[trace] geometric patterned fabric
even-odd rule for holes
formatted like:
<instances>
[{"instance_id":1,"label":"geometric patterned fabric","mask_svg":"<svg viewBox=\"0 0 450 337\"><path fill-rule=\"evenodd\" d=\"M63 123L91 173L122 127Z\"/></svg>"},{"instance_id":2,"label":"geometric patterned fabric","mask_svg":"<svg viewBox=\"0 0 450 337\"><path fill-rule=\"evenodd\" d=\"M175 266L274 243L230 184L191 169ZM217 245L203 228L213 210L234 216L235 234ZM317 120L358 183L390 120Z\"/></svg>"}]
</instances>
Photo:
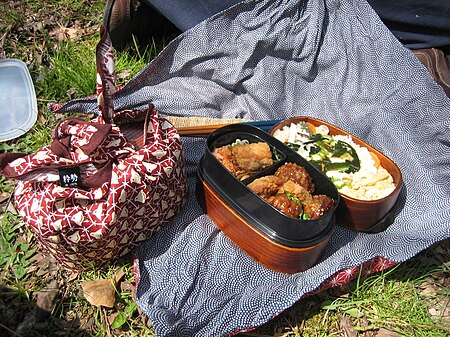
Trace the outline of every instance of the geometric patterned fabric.
<instances>
[{"instance_id":1,"label":"geometric patterned fabric","mask_svg":"<svg viewBox=\"0 0 450 337\"><path fill-rule=\"evenodd\" d=\"M155 109L149 121L155 131L149 141L147 146L137 149L128 141L115 124L109 133L97 148L88 155L82 151L83 145L87 145L98 133L97 123L74 122L67 120L59 125L57 133L70 138L70 158L60 157L53 152L51 147L45 147L33 154L14 160L5 167L5 175L23 180L18 182L15 191L15 204L24 220L38 240L61 264L68 268L87 268L104 264L111 259L124 255L165 225L184 203L186 194L186 179L180 138L174 126L159 117ZM86 188L82 186L62 187L60 183L57 168L70 167L81 167L81 183L99 172L105 175L105 165L109 170L109 177L97 186Z\"/></svg>"}]
</instances>

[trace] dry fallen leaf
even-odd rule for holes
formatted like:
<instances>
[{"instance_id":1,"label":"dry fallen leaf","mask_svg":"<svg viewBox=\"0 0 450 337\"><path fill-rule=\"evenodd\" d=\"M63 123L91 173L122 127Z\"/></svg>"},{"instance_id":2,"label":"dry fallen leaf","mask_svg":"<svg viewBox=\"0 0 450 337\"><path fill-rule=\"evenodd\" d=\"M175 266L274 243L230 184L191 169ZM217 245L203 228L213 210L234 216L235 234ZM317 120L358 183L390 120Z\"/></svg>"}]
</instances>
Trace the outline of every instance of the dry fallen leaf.
<instances>
[{"instance_id":1,"label":"dry fallen leaf","mask_svg":"<svg viewBox=\"0 0 450 337\"><path fill-rule=\"evenodd\" d=\"M81 284L84 296L88 302L95 306L101 306L105 307L110 308L114 307L116 298L115 297L115 285L112 280L108 279L102 279L98 280L86 281Z\"/></svg>"},{"instance_id":2,"label":"dry fallen leaf","mask_svg":"<svg viewBox=\"0 0 450 337\"><path fill-rule=\"evenodd\" d=\"M60 26L56 28L50 33L57 37L58 42L59 41L72 40L75 40L79 38L83 34L83 30L76 27L65 27L61 25L58 25Z\"/></svg>"},{"instance_id":3,"label":"dry fallen leaf","mask_svg":"<svg viewBox=\"0 0 450 337\"><path fill-rule=\"evenodd\" d=\"M363 329L364 327L364 330L361 335L363 337L376 337L376 332L374 327L370 327L369 322L366 317L362 317L360 321L361 321L360 324Z\"/></svg>"},{"instance_id":4,"label":"dry fallen leaf","mask_svg":"<svg viewBox=\"0 0 450 337\"><path fill-rule=\"evenodd\" d=\"M66 282L71 282L78 278L79 274L78 271L71 271L70 273L65 279Z\"/></svg>"},{"instance_id":5,"label":"dry fallen leaf","mask_svg":"<svg viewBox=\"0 0 450 337\"><path fill-rule=\"evenodd\" d=\"M10 199L11 197L11 193L7 192L0 192L0 203L4 202L5 201Z\"/></svg>"},{"instance_id":6,"label":"dry fallen leaf","mask_svg":"<svg viewBox=\"0 0 450 337\"><path fill-rule=\"evenodd\" d=\"M107 316L107 318L109 326L111 326L113 323L115 318L118 316L119 312L114 312Z\"/></svg>"},{"instance_id":7,"label":"dry fallen leaf","mask_svg":"<svg viewBox=\"0 0 450 337\"><path fill-rule=\"evenodd\" d=\"M81 287L83 291L84 296L88 302L95 306L101 306L105 307L110 308L114 307L116 299L115 295L118 284L125 274L126 273L121 268L113 279L104 279L94 280L82 282Z\"/></svg>"},{"instance_id":8,"label":"dry fallen leaf","mask_svg":"<svg viewBox=\"0 0 450 337\"><path fill-rule=\"evenodd\" d=\"M449 299L444 299L440 301L435 302L433 307L428 308L429 314L433 317L438 317L447 320L449 320L450 316L450 304L448 300Z\"/></svg>"},{"instance_id":9,"label":"dry fallen leaf","mask_svg":"<svg viewBox=\"0 0 450 337\"><path fill-rule=\"evenodd\" d=\"M125 271L124 273L123 268L121 268L117 273L114 280L116 286L118 284L121 279L125 276Z\"/></svg>"},{"instance_id":10,"label":"dry fallen leaf","mask_svg":"<svg viewBox=\"0 0 450 337\"><path fill-rule=\"evenodd\" d=\"M429 282L425 282L419 287L420 291L420 295L434 295L439 288L436 285Z\"/></svg>"},{"instance_id":11,"label":"dry fallen leaf","mask_svg":"<svg viewBox=\"0 0 450 337\"><path fill-rule=\"evenodd\" d=\"M134 296L136 292L136 288L135 284L128 280L124 280L126 281L121 282L120 286L121 292L129 292Z\"/></svg>"},{"instance_id":12,"label":"dry fallen leaf","mask_svg":"<svg viewBox=\"0 0 450 337\"><path fill-rule=\"evenodd\" d=\"M348 317L343 316L340 320L340 325L341 329L343 329L345 333L345 336L350 337L357 337L356 332L351 321Z\"/></svg>"}]
</instances>

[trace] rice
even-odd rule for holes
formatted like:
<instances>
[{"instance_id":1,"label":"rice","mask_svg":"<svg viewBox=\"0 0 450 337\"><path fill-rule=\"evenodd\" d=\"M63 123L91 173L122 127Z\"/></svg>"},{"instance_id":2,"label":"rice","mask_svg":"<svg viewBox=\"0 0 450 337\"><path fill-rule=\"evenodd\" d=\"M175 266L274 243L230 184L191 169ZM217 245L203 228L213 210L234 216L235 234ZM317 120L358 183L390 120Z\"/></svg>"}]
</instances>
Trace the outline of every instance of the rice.
<instances>
[{"instance_id":1,"label":"rice","mask_svg":"<svg viewBox=\"0 0 450 337\"><path fill-rule=\"evenodd\" d=\"M361 200L374 200L383 198L387 196L396 188L392 177L387 170L377 163L368 149L353 142L352 137L348 135L341 135L329 136L329 131L328 127L324 125L316 126L316 134L322 135L333 141L340 141L349 145L356 153L359 160L359 166L358 170L354 169L355 172L344 172L341 170L325 170L325 174L330 178L338 189L340 193L353 198ZM315 153L317 147L316 143L311 142L313 135L311 129L303 122L295 123L277 130L273 134L274 137L292 147L295 146L296 152L307 160L313 163L318 158ZM328 156L327 160L334 164L341 163L344 167L348 158L341 158Z\"/></svg>"}]
</instances>

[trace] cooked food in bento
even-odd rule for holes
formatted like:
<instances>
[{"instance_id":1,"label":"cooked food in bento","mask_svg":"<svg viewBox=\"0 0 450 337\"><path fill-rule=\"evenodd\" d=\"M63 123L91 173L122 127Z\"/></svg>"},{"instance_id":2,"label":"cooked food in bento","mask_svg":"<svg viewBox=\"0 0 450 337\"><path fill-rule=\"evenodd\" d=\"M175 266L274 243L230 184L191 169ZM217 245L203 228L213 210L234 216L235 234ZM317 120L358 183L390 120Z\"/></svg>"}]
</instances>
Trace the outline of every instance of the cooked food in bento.
<instances>
[{"instance_id":1,"label":"cooked food in bento","mask_svg":"<svg viewBox=\"0 0 450 337\"><path fill-rule=\"evenodd\" d=\"M387 170L380 165L379 158L365 147L360 146L353 141L350 135L329 135L329 128L325 125L316 126L302 121L297 124L293 123L275 131L272 136L285 143L317 168L326 174L341 193L350 197L361 200L376 200L387 196L396 188L392 177Z\"/></svg>"},{"instance_id":2,"label":"cooked food in bento","mask_svg":"<svg viewBox=\"0 0 450 337\"><path fill-rule=\"evenodd\" d=\"M272 152L268 144L264 142L249 143L248 141L238 139L234 142L232 144L213 149L213 155L235 176L239 179L242 180L259 171L273 164Z\"/></svg>"},{"instance_id":3,"label":"cooked food in bento","mask_svg":"<svg viewBox=\"0 0 450 337\"><path fill-rule=\"evenodd\" d=\"M277 169L274 174L255 179L255 180L247 185L250 189L274 207L283 213L294 218L307 219L316 219L327 213L334 205L334 200L328 196L324 195L313 195L315 186L309 174L305 168L295 163L287 163Z\"/></svg>"},{"instance_id":4,"label":"cooked food in bento","mask_svg":"<svg viewBox=\"0 0 450 337\"><path fill-rule=\"evenodd\" d=\"M291 181L298 184L307 190L308 192L313 193L315 189L314 183L308 172L305 168L298 165L294 163L287 163L282 166L276 171L275 175L283 179L283 181Z\"/></svg>"},{"instance_id":5,"label":"cooked food in bento","mask_svg":"<svg viewBox=\"0 0 450 337\"><path fill-rule=\"evenodd\" d=\"M247 186L251 189L257 194L264 199L268 199L268 198L273 196L278 193L283 184L283 180L281 178L274 175L269 175L256 179L251 183Z\"/></svg>"}]
</instances>

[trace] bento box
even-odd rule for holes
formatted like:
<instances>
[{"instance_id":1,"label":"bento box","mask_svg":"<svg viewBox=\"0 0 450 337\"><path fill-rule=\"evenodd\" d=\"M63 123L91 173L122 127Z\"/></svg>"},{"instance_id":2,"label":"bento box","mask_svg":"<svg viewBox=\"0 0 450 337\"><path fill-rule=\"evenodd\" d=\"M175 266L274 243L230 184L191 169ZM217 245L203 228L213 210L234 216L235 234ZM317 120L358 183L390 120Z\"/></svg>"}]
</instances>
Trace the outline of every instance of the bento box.
<instances>
[{"instance_id":1,"label":"bento box","mask_svg":"<svg viewBox=\"0 0 450 337\"><path fill-rule=\"evenodd\" d=\"M293 273L306 270L318 262L325 250L335 225L335 213L340 197L335 186L322 173L293 151L267 133L251 125L233 124L221 128L208 135L205 152L198 166L197 195L200 203L214 223L239 247L254 259L269 268L280 272ZM297 178L305 180L308 187L302 187L288 178L290 169L300 167L303 175ZM304 204L295 199L296 188L304 194ZM284 188L292 190L292 195L287 194ZM240 169L229 168L233 164ZM225 157L235 162L226 162ZM305 192L307 189L315 192Z\"/></svg>"},{"instance_id":2,"label":"bento box","mask_svg":"<svg viewBox=\"0 0 450 337\"><path fill-rule=\"evenodd\" d=\"M393 161L381 152L357 137L331 124L316 118L304 116L298 116L281 121L273 126L268 133L284 143L326 174L337 187L341 197L341 201L336 213L338 223L357 231L376 233L384 230L393 223L395 208L403 183L401 171Z\"/></svg>"}]
</instances>

